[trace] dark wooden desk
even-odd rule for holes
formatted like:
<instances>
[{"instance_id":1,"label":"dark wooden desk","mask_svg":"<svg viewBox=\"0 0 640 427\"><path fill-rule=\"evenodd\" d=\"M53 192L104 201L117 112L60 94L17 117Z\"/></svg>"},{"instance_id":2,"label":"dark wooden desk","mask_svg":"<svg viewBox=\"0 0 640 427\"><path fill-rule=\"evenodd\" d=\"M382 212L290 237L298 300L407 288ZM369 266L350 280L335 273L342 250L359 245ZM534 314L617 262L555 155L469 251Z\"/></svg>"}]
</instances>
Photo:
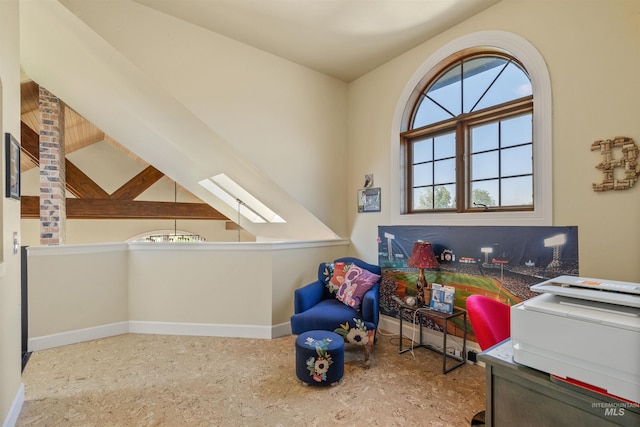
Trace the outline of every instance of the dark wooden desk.
<instances>
[{"instance_id":1,"label":"dark wooden desk","mask_svg":"<svg viewBox=\"0 0 640 427\"><path fill-rule=\"evenodd\" d=\"M519 364L513 361L513 349L510 338L478 355L478 359L486 364L486 426L510 426L526 427L586 426L592 427L603 426L621 426L636 427L640 426L640 407L584 389L560 382L552 380L549 374Z\"/></svg>"}]
</instances>

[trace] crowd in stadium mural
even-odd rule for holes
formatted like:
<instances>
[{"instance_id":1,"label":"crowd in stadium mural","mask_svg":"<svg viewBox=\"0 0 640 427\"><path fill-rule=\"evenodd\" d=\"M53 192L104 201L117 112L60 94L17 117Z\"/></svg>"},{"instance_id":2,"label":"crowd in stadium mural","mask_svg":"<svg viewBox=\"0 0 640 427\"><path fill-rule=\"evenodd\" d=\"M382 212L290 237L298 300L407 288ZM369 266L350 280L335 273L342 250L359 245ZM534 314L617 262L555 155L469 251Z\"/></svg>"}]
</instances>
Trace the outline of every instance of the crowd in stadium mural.
<instances>
[{"instance_id":1,"label":"crowd in stadium mural","mask_svg":"<svg viewBox=\"0 0 640 427\"><path fill-rule=\"evenodd\" d=\"M468 226L380 226L378 230L378 256L382 274L380 291L381 301L381 313L393 317L398 317L398 302L393 297L415 296L419 270L407 266L414 243L420 241L430 242L439 264L438 268L424 270L428 282L455 287L454 305L466 309L466 298L472 294L483 294L512 306L537 294L530 290L530 286L561 275L578 275L578 227ZM429 319L425 326L438 330L440 326ZM472 333L467 338L474 339Z\"/></svg>"}]
</instances>

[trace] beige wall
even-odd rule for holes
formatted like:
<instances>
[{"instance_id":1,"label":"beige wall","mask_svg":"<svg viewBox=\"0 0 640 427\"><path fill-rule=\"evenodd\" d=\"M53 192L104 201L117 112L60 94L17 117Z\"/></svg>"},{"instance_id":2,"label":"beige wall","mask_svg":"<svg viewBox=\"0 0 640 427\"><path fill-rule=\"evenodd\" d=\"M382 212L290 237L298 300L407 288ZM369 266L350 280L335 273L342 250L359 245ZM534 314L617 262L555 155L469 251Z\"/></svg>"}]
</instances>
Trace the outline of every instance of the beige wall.
<instances>
[{"instance_id":1,"label":"beige wall","mask_svg":"<svg viewBox=\"0 0 640 427\"><path fill-rule=\"evenodd\" d=\"M639 281L640 265L636 262L640 248L627 237L640 235L638 220L640 208L639 185L629 191L594 193L590 185L602 178L594 166L601 160L588 149L593 140L625 135L640 141L637 118L638 86L634 72L639 67L638 3L632 0L592 0L586 8L573 1L504 0L489 9L422 44L348 85L348 111L345 96L347 85L259 51L181 23L174 27L175 41L162 46L162 56L144 49L152 42L132 31L153 34L171 18L158 15L146 21L144 29L124 21L118 30L101 24L100 16L85 15L85 20L174 96L316 216L339 234L353 241L353 254L375 263L377 246L373 241L378 225L392 225L391 195L399 190L390 184L399 171L389 162L391 150L397 150L397 139L391 135L395 107L410 77L431 54L459 37L478 31L499 30L512 32L534 44L546 62L552 83L553 111L553 225L579 225L581 275ZM356 214L355 195L366 173L375 173L375 184L382 187L382 213ZM177 65L191 62L194 52L215 52L196 68ZM136 21L143 8L133 5L127 20ZM181 41L198 40L192 50L180 51ZM92 237L90 227L82 227L83 243ZM322 100L309 106L308 99Z\"/></svg>"},{"instance_id":2,"label":"beige wall","mask_svg":"<svg viewBox=\"0 0 640 427\"><path fill-rule=\"evenodd\" d=\"M271 259L259 243L253 250L251 245L243 245L242 252L234 251L227 246L194 244L185 245L160 245L139 244L131 246L129 271L130 295L130 319L134 321L155 321L257 326L271 326Z\"/></svg>"},{"instance_id":3,"label":"beige wall","mask_svg":"<svg viewBox=\"0 0 640 427\"><path fill-rule=\"evenodd\" d=\"M294 291L299 288L317 279L318 266L319 262L331 261L341 257L347 256L348 241L338 242L327 244L309 246L303 242L299 244L293 243L283 246L278 250L274 250L271 255L272 283L271 297L272 301L272 317L271 322L275 325L288 323L293 312L294 298ZM304 268L297 267L304 266Z\"/></svg>"},{"instance_id":4,"label":"beige wall","mask_svg":"<svg viewBox=\"0 0 640 427\"><path fill-rule=\"evenodd\" d=\"M128 268L128 248L126 244L86 246L78 248L69 246L29 248L28 262L29 336L34 337L44 336L71 330L76 330L128 321Z\"/></svg>"},{"instance_id":5,"label":"beige wall","mask_svg":"<svg viewBox=\"0 0 640 427\"><path fill-rule=\"evenodd\" d=\"M1 225L2 243L0 257L0 422L7 420L16 420L18 407L16 407L23 397L21 385L20 287L20 254L13 254L13 232L20 232L19 213L20 207L19 202L4 197L5 156L3 148L0 154L2 169ZM4 147L4 132L9 132L19 140L20 136L20 89L18 1L8 0L0 2L0 133Z\"/></svg>"},{"instance_id":6,"label":"beige wall","mask_svg":"<svg viewBox=\"0 0 640 427\"><path fill-rule=\"evenodd\" d=\"M391 176L398 173L398 168L388 161L390 152L397 149L398 140L391 132L395 107L408 80L426 59L444 45L466 34L487 30L509 31L526 39L536 47L546 62L551 78L553 105L553 225L578 225L579 231L580 275L629 281L640 281L640 244L640 184L627 191L597 193L591 190L591 183L601 181L601 174L594 168L601 158L589 148L593 141L622 135L633 138L640 145L640 122L638 118L640 91L636 72L640 67L640 3L634 0L624 1L594 0L585 5L571 1L504 0L498 4L371 72L351 84L349 90L349 157L357 156L362 161L349 170L348 187L353 192L361 186L362 174L374 172L376 185L382 186L383 206L380 214L356 214L355 198L348 198L349 225L355 253L366 259L376 260L377 245L371 244L371 236L377 235L377 225L391 225L391 210L399 207L390 205L388 194L399 190L390 186ZM428 220L421 219L417 224L428 225Z\"/></svg>"},{"instance_id":7,"label":"beige wall","mask_svg":"<svg viewBox=\"0 0 640 427\"><path fill-rule=\"evenodd\" d=\"M581 275L640 282L640 220L640 184L628 191L596 193L590 187L602 177L594 167L601 159L588 148L593 141L624 134L640 142L638 114L640 55L640 5L637 1L595 0L587 2L523 0L504 0L493 7L417 47L348 85L348 104L346 97L347 85L239 44L192 29L172 27L189 41L195 32L202 44L182 53L178 43L152 43L163 52L145 51L146 42L128 47L132 57L142 50L149 54L135 58L138 67L144 68L211 127L338 234L351 236L353 254L373 263L377 260L377 225L391 225L390 193L398 190L388 184L398 169L388 161L392 150L397 150L397 139L390 133L395 106L410 76L440 47L463 35L482 30L503 30L518 34L533 44L545 59L551 77L553 97L553 225L578 225L579 229ZM0 290L0 419L5 419L20 387L19 288L18 258L11 255L12 232L18 228L18 203L3 198L2 221L3 245ZM271 261L253 260L271 274L272 294L256 293L272 302L272 314L256 308L254 321L267 324L285 322L292 306L292 289L304 283L319 260L330 258L325 250L309 255L303 248L269 254ZM19 135L17 1L0 1L0 77L2 81L2 130ZM376 186L382 187L382 213L357 214L355 195L366 173L374 173ZM238 275L215 263L198 277L189 272L187 289L193 292L192 283L207 287L206 277L216 277L217 286L227 286L226 298L248 292L248 287L229 287L228 283L237 283ZM168 298L177 296L175 272L167 272L172 284L153 274L160 292L153 304L133 310L139 319L157 319ZM145 34L136 21L131 27L121 26L118 34L107 34L116 45L137 39L126 31L134 27ZM209 313L211 323L236 318L237 306L231 305L225 310ZM141 303L154 288L150 282L133 289L129 297ZM214 46L219 54L203 64L199 53ZM140 251L134 256L143 266L152 259ZM166 313L175 320L177 310L184 310L184 302L176 301L176 311ZM237 260L228 264L240 270L244 263ZM148 25L165 25L163 16ZM140 278L148 267L132 270ZM117 309L113 318L95 320L108 321L122 318ZM170 64L156 62L170 57ZM183 66L197 61L199 67ZM211 301L219 309L221 301ZM89 324L78 322L73 328ZM247 127L247 117L254 119ZM118 299L118 289L111 298Z\"/></svg>"},{"instance_id":8,"label":"beige wall","mask_svg":"<svg viewBox=\"0 0 640 427\"><path fill-rule=\"evenodd\" d=\"M328 242L159 244L147 243L47 246L29 248L29 349L37 350L127 331L137 332L189 334L223 336L239 336L265 338L289 333L288 321L293 312L293 291L315 279L319 263L346 256L348 241L326 241Z\"/></svg>"},{"instance_id":9,"label":"beige wall","mask_svg":"<svg viewBox=\"0 0 640 427\"><path fill-rule=\"evenodd\" d=\"M347 83L311 70L265 52L139 5L129 6L124 15L117 5L110 5L102 14L83 9L82 18L147 75L184 105L240 153L243 158L264 172L277 184L340 236L348 234L343 202L346 192L343 183L346 176L347 158L342 155L346 142L347 112ZM114 26L108 18L117 15L118 27ZM283 217L288 213L280 212Z\"/></svg>"}]
</instances>

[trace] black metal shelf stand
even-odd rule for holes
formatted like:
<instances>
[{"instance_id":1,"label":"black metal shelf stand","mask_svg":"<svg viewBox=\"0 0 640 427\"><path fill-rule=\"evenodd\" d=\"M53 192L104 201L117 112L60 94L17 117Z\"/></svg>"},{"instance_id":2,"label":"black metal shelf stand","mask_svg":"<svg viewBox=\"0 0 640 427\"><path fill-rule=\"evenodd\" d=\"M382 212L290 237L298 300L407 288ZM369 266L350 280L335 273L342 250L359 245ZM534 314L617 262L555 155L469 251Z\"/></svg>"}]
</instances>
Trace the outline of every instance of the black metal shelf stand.
<instances>
[{"instance_id":1,"label":"black metal shelf stand","mask_svg":"<svg viewBox=\"0 0 640 427\"><path fill-rule=\"evenodd\" d=\"M426 307L409 306L401 303L399 307L400 327L399 325L400 332L399 355L413 349L423 347L443 355L443 365L442 372L445 374L465 364L467 351L466 350L467 318L467 311L456 307L451 314L439 312ZM447 336L447 325L449 320L461 316L463 319L463 341L462 356L457 356L446 352ZM425 343L423 339L423 332L422 321L425 316L443 320L443 343L442 350L428 343ZM410 347L403 348L403 311L408 311L418 318L417 326L419 326L419 342L416 344L412 342ZM447 367L447 359L452 359L459 362L451 366Z\"/></svg>"}]
</instances>

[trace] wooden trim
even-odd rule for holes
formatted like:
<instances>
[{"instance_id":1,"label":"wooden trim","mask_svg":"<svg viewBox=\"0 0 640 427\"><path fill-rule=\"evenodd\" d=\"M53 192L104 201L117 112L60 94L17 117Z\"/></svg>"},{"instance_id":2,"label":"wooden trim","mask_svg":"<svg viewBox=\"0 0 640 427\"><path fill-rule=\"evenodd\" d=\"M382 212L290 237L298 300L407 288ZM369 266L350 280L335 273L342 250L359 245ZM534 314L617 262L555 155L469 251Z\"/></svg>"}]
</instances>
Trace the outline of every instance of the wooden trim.
<instances>
[{"instance_id":1,"label":"wooden trim","mask_svg":"<svg viewBox=\"0 0 640 427\"><path fill-rule=\"evenodd\" d=\"M468 176L469 166L468 162L465 156L467 152L466 148L468 145L466 127L463 122L458 122L456 129L456 208L456 212L462 212L465 206L467 206L470 197L468 193L469 191L469 185L466 177Z\"/></svg>"},{"instance_id":2,"label":"wooden trim","mask_svg":"<svg viewBox=\"0 0 640 427\"><path fill-rule=\"evenodd\" d=\"M404 151L409 153L415 140L426 137L432 137L444 132L456 129L456 209L414 210L412 200L413 195L412 178L412 165L407 161L407 172L403 178L405 182L404 195L409 202L402 213L408 214L423 213L433 214L454 211L458 213L494 211L534 211L533 207L505 207L497 206L486 210L468 206L471 202L470 179L470 159L468 135L468 127L488 122L508 118L520 114L533 113L533 104L532 95L505 103L499 107L489 107L474 113L462 114L452 119L404 132L400 134L401 143L405 147Z\"/></svg>"},{"instance_id":3,"label":"wooden trim","mask_svg":"<svg viewBox=\"0 0 640 427\"><path fill-rule=\"evenodd\" d=\"M493 120L498 117L506 116L514 113L533 109L533 100L532 96L527 96L522 98L504 103L499 107L492 106L472 113L465 113L444 121L414 129L411 129L401 133L400 136L405 138L412 139L421 136L436 133L443 130L454 127L461 122L476 124L483 121Z\"/></svg>"}]
</instances>

